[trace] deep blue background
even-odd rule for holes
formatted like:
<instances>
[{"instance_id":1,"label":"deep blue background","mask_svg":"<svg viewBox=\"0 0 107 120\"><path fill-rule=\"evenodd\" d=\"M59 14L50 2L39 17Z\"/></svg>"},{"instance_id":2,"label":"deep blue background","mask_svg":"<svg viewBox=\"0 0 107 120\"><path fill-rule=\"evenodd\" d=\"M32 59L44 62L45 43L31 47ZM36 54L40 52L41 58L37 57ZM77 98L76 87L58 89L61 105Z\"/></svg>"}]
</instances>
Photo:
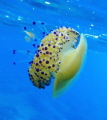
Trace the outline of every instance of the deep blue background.
<instances>
[{"instance_id":1,"label":"deep blue background","mask_svg":"<svg viewBox=\"0 0 107 120\"><path fill-rule=\"evenodd\" d=\"M94 0L86 1L81 0L75 1L73 0L68 2L64 0L62 1L51 1L51 8L42 1L42 4L33 0L22 0L24 1L16 0L9 0L8 2L1 0L0 3L0 65L0 120L106 120L107 118L107 30L106 32L107 13L106 2L98 1ZM66 26L71 27L87 35L86 36L88 45L88 49L84 64L81 72L80 72L74 85L68 88L67 92L56 99L52 99L52 94L53 80L51 85L44 90L40 90L34 87L30 81L28 75L27 71L29 66L28 62L31 61L34 54L35 48L32 47L33 39L31 42L27 42L24 38L26 34L22 31L24 26L26 26L28 31L34 32L39 40L34 44L38 44L42 38L42 32L45 31L44 27L48 30L54 29L58 26ZM27 49L31 51L32 55L27 55L26 53ZM33 26L32 24L33 20L37 22L37 25ZM46 24L43 27L40 23L43 22ZM12 53L15 48L16 53L15 55ZM13 65L13 62L16 62L16 65ZM39 27L43 28L41 31ZM58 6L54 6L55 3ZM21 20L17 19L21 18Z\"/></svg>"}]
</instances>

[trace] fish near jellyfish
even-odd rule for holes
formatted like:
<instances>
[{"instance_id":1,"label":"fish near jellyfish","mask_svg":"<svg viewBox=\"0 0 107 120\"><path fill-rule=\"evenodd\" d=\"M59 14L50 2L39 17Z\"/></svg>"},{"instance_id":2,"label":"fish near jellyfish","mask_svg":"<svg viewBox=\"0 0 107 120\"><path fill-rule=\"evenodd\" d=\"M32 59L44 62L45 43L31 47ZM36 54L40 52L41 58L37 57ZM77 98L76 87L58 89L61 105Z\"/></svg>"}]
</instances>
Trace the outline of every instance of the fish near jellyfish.
<instances>
[{"instance_id":1,"label":"fish near jellyfish","mask_svg":"<svg viewBox=\"0 0 107 120\"><path fill-rule=\"evenodd\" d=\"M40 89L44 89L45 87L50 85L51 81L51 77L54 76L54 78L53 93L52 93L54 98L58 97L67 87L72 81L80 69L82 65L87 48L87 43L83 34L80 34L76 31L75 30L68 27L60 27L57 29L52 31L42 39L37 51L30 66L28 71L29 73L30 80L32 81L33 85ZM80 38L78 45L75 48L77 41L78 43L78 38Z\"/></svg>"}]
</instances>

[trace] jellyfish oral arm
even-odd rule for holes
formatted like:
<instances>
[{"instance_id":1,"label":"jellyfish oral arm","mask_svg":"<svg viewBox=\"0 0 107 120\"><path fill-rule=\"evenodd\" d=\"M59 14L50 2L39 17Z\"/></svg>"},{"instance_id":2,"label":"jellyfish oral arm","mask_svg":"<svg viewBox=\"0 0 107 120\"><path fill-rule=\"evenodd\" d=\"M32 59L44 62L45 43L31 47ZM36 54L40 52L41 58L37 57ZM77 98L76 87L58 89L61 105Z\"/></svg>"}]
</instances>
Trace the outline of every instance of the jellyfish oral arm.
<instances>
[{"instance_id":1,"label":"jellyfish oral arm","mask_svg":"<svg viewBox=\"0 0 107 120\"><path fill-rule=\"evenodd\" d=\"M87 44L83 34L81 34L80 38L80 42L77 48L70 51L68 52L70 53L65 56L63 61L60 66L59 70L56 74L55 76L56 76L54 84L53 93L53 97L57 97L65 88L66 90L66 88L76 75L80 69L80 68L82 65L86 51L87 47Z\"/></svg>"}]
</instances>

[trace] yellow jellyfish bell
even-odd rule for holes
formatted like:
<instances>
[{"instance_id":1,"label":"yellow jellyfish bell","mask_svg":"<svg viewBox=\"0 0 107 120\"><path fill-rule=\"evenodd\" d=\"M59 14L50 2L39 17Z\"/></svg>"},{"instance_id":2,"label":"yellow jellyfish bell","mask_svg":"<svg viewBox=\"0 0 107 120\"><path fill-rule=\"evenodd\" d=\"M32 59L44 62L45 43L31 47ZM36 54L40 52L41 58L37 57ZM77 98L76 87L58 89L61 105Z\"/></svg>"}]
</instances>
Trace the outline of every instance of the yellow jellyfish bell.
<instances>
[{"instance_id":1,"label":"yellow jellyfish bell","mask_svg":"<svg viewBox=\"0 0 107 120\"><path fill-rule=\"evenodd\" d=\"M55 78L53 90L53 95L54 99L56 97L64 91L67 86L71 83L73 79L80 69L80 68L82 65L86 51L87 47L87 44L83 34L81 34L80 37L80 42L77 48L73 50L68 50L64 53L65 52L61 53L64 58L63 62L62 63L59 68L59 70L55 75L56 77Z\"/></svg>"},{"instance_id":2,"label":"yellow jellyfish bell","mask_svg":"<svg viewBox=\"0 0 107 120\"><path fill-rule=\"evenodd\" d=\"M29 75L31 82L32 80L33 85L40 89L42 88L43 89L46 87L44 86L49 86L51 81L51 77L53 76L55 77L53 89L53 97L57 97L59 94L63 92L63 91L77 74L82 64L85 54L87 47L86 41L83 34L79 35L79 33L73 29L65 27L61 27L57 29L52 31L51 32L51 33L44 37L41 42L36 54L35 55L30 67L29 68ZM80 40L78 45L77 48L74 47L77 41L77 39L80 35Z\"/></svg>"}]
</instances>

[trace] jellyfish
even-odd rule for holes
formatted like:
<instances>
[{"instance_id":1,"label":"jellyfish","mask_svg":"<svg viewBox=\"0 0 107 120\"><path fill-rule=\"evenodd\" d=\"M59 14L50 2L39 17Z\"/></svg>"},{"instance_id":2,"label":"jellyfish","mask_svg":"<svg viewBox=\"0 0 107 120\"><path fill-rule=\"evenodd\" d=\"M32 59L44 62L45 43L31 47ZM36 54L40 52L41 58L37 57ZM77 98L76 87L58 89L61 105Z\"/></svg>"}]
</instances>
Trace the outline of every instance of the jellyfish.
<instances>
[{"instance_id":1,"label":"jellyfish","mask_svg":"<svg viewBox=\"0 0 107 120\"><path fill-rule=\"evenodd\" d=\"M55 30L53 30L42 39L40 44L38 47L38 49L28 70L30 79L32 81L33 85L40 89L45 89L45 87L50 85L51 81L51 77L53 77L54 78L53 91L52 93L54 98L58 97L58 96L66 90L69 85L73 80L79 71L83 63L85 55L87 48L87 43L85 38L83 34L80 34L72 28L63 26L64 27L60 27Z\"/></svg>"}]
</instances>

